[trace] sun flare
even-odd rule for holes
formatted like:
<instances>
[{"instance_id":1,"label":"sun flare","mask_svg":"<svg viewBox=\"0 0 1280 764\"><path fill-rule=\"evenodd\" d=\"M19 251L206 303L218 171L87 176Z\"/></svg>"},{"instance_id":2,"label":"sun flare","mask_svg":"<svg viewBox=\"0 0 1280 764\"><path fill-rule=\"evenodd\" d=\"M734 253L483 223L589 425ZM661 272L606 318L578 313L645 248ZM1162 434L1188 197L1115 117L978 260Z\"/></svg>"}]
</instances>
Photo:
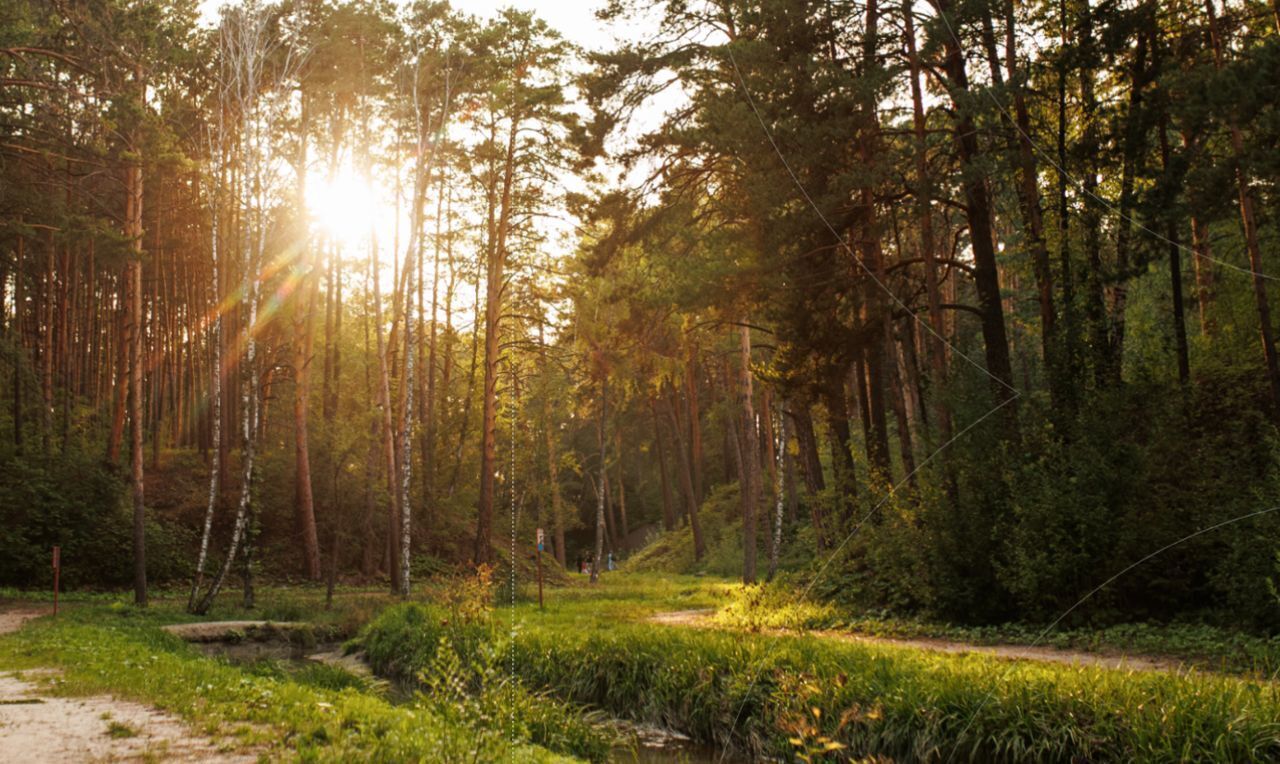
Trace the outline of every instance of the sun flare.
<instances>
[{"instance_id":1,"label":"sun flare","mask_svg":"<svg viewBox=\"0 0 1280 764\"><path fill-rule=\"evenodd\" d=\"M375 231L381 237L383 228L394 225L394 213L386 213L386 206L381 204L376 190L367 178L346 167L333 174L316 177L308 183L307 207L317 230L334 239L345 249L364 245Z\"/></svg>"}]
</instances>

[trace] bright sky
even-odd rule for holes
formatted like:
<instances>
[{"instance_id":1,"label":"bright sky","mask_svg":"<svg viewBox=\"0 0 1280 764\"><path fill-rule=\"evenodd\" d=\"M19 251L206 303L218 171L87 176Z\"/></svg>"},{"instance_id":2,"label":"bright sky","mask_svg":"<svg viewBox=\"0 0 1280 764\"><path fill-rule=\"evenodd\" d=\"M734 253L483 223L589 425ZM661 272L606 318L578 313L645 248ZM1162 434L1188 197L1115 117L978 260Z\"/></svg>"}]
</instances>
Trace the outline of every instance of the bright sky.
<instances>
[{"instance_id":1,"label":"bright sky","mask_svg":"<svg viewBox=\"0 0 1280 764\"><path fill-rule=\"evenodd\" d=\"M566 39L584 48L603 48L613 41L614 34L610 26L597 20L595 11L603 4L595 0L468 0L454 4L456 8L481 17L492 17L501 8L510 7L533 12L559 31Z\"/></svg>"},{"instance_id":2,"label":"bright sky","mask_svg":"<svg viewBox=\"0 0 1280 764\"><path fill-rule=\"evenodd\" d=\"M369 245L368 231L372 228L378 230L379 256L383 266L384 289L389 286L393 233L396 229L396 206L389 181L370 183L360 178L347 161L330 178L327 168L313 168L308 180L308 203L319 232L335 241L347 257L361 257ZM452 5L460 11L482 18L491 18L503 8L510 7L533 12L562 34L568 41L584 49L611 49L621 39L632 39L649 28L649 24L632 22L615 27L597 19L595 12L604 0L455 0ZM572 247L572 221L560 219L553 213L552 218L543 218L538 223L549 237L548 251L561 254ZM210 26L216 23L219 8L239 0L200 0L201 19ZM674 105L677 95L672 99L662 99L637 129L652 129L660 121L662 112ZM459 293L454 305L462 314L470 313L467 295ZM567 176L560 179L569 189L585 190L579 178ZM399 229L402 234L408 229L406 209L401 204ZM394 0L399 5L406 5L410 0Z\"/></svg>"},{"instance_id":3,"label":"bright sky","mask_svg":"<svg viewBox=\"0 0 1280 764\"><path fill-rule=\"evenodd\" d=\"M501 8L510 7L534 12L563 34L566 39L583 47L603 47L612 42L614 37L609 27L596 19L595 11L602 4L596 0L458 0L452 3L455 9L481 17L493 17ZM199 5L202 18L209 24L217 17L217 8L235 0L202 0ZM407 4L407 0L395 0L399 6Z\"/></svg>"}]
</instances>

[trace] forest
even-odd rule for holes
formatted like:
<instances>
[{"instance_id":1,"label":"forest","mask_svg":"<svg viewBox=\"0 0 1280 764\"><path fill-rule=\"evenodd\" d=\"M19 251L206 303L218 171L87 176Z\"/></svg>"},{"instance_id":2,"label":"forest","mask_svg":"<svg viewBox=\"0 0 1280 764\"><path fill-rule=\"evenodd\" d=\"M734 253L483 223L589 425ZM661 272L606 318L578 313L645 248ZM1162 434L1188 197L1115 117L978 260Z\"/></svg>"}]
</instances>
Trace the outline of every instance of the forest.
<instances>
[{"instance_id":1,"label":"forest","mask_svg":"<svg viewBox=\"0 0 1280 764\"><path fill-rule=\"evenodd\" d=\"M708 748L637 761L1190 761L1267 761L1280 756L1280 431L1280 367L1270 303L1280 299L1280 5L1276 0L622 0L575 8L535 2L488 12L438 0L3 0L0 22L0 605L33 606L61 586L70 614L0 636L0 670L66 664L79 691L122 695L201 723L289 730L285 742L245 732L237 743L261 755L339 760L620 760L618 731L593 715L661 726ZM159 629L248 618L305 623L362 656L378 680L206 660ZM956 660L907 642L926 639L1151 659L1151 675L968 655ZM359 724L259 708L235 693L256 682L352 718ZM162 689L114 666L162 647L173 677ZM713 687L662 656L676 650L726 677ZM192 705L183 682L225 688L226 706ZM77 642L105 645L100 668L67 657ZM883 641L871 646L797 636L822 632ZM406 705L369 681L416 687Z\"/></svg>"}]
</instances>

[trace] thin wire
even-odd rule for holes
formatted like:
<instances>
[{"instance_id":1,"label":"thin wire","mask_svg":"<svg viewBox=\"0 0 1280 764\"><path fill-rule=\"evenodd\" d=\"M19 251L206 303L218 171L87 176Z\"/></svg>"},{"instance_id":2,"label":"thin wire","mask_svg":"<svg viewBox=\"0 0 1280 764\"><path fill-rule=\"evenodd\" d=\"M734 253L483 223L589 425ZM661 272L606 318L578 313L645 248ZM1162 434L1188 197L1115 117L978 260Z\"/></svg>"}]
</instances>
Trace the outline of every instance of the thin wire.
<instances>
[{"instance_id":1,"label":"thin wire","mask_svg":"<svg viewBox=\"0 0 1280 764\"><path fill-rule=\"evenodd\" d=\"M1067 616L1085 602L1110 584L1137 567L1168 550L1199 536L1232 524L1278 511L1280 506L1257 511L1223 521L1197 531L1164 546L1136 561L1094 588L1050 623L1028 647L1034 647ZM956 744L946 762L951 761L958 749L960 740L972 725L978 715L995 694L993 682L993 689L989 690L979 705L970 716L965 726L956 737ZM1005 673L1006 678L1012 672L1012 668Z\"/></svg>"},{"instance_id":2,"label":"thin wire","mask_svg":"<svg viewBox=\"0 0 1280 764\"><path fill-rule=\"evenodd\" d=\"M939 339L954 353L1012 392L1012 396L991 409L940 446L904 478L892 486L884 497L860 519L853 529L827 558L800 596L806 596L833 561L863 525L893 497L898 489L940 453L995 413L1021 396L1020 391L995 375L962 352L925 322L888 288L840 236L808 193L777 144L748 89L730 45L725 48L742 92L763 132L794 184L825 226L873 281L930 333ZM1193 538L1233 523L1277 511L1279 506L1228 520L1195 532L1161 548L1130 565L1095 588L1051 622L1032 644L1036 645L1067 616L1087 600L1125 574L1154 557ZM1018 126L1019 133L1055 168L1090 197L1146 233L1193 255L1254 276L1275 280L1266 274L1243 268L1197 252L1154 231L1120 212L1105 199L1085 189L1082 184L1062 168ZM959 735L964 734L993 695L992 689L984 698ZM740 719L747 701L745 696L730 728L730 735ZM959 40L944 13L939 15L958 44ZM758 682L761 672L757 672L746 690L748 695ZM987 89L987 94L1008 118L1008 113ZM722 762L727 754L727 746L718 759ZM1009 120L1016 126L1016 120Z\"/></svg>"},{"instance_id":3,"label":"thin wire","mask_svg":"<svg viewBox=\"0 0 1280 764\"><path fill-rule=\"evenodd\" d=\"M831 224L805 188L777 144L762 116L746 84L730 44L724 47L732 65L742 93L768 141L799 192L831 234L876 285L928 332L938 339L956 355L1017 396L1020 392L1013 385L1000 378L963 352L921 318L887 286L847 243Z\"/></svg>"},{"instance_id":4,"label":"thin wire","mask_svg":"<svg viewBox=\"0 0 1280 764\"><path fill-rule=\"evenodd\" d=\"M853 529L835 548L819 568L796 600L804 600L827 569L870 518L880 510L889 500L895 496L898 489L908 482L940 453L1005 406L1017 400L1020 395L1016 390L1015 394L976 419L938 447L910 472L890 487L884 496L867 512L859 520ZM746 697L739 707L730 728L730 735L736 727L746 706ZM746 690L748 695L758 682L762 672L757 672ZM726 746L718 760L722 762L728 750Z\"/></svg>"},{"instance_id":5,"label":"thin wire","mask_svg":"<svg viewBox=\"0 0 1280 764\"><path fill-rule=\"evenodd\" d=\"M805 188L781 151L757 107L738 65L730 44L725 48L736 75L740 89L768 141L797 188L825 226L875 284L931 334L957 355L1011 392L1012 394L957 433L931 453L914 469L900 481L892 486L883 498L872 507L825 560L800 596L806 596L838 555L874 514L878 512L897 490L940 453L994 414L1021 397L1021 391L998 377L964 353L915 313L882 282L835 230ZM735 715L729 731L730 736L740 720L750 693L758 683L763 671L762 664L761 669L755 672ZM727 745L717 759L722 763L728 752Z\"/></svg>"},{"instance_id":6,"label":"thin wire","mask_svg":"<svg viewBox=\"0 0 1280 764\"><path fill-rule=\"evenodd\" d=\"M1107 199L1090 190L1080 181L1057 162L1051 154L1040 146L1017 122L1009 112L991 92L991 88L983 87L981 89L1028 144L1065 179L1082 192L1087 199L1091 199L1141 231L1196 258L1210 261L1241 273L1269 280L1280 281L1280 277L1273 276L1228 262L1200 252L1149 228L1131 216L1126 214ZM952 38L962 50L963 46L945 11L937 14L943 22Z\"/></svg>"}]
</instances>

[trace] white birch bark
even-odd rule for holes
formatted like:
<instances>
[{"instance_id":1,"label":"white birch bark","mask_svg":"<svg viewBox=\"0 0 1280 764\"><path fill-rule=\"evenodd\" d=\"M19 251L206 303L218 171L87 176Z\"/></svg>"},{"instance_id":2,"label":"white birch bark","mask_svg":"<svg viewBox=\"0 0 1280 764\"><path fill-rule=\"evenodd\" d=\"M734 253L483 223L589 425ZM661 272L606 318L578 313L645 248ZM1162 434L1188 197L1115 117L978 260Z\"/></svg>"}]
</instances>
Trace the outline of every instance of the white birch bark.
<instances>
[{"instance_id":1,"label":"white birch bark","mask_svg":"<svg viewBox=\"0 0 1280 764\"><path fill-rule=\"evenodd\" d=\"M220 485L222 422L222 393L221 388L223 327L220 302L218 241L219 229L219 205L221 168L216 168L212 174L214 181L211 191L211 213L212 291L215 308L212 331L213 357L210 392L212 435L212 461L208 497L195 573L187 607L188 611L194 611L198 594L203 582L209 544ZM221 130L219 129L219 155L221 151Z\"/></svg>"},{"instance_id":2,"label":"white birch bark","mask_svg":"<svg viewBox=\"0 0 1280 764\"><path fill-rule=\"evenodd\" d=\"M770 549L770 556L768 572L768 579L772 580L777 571L779 552L782 540L783 521L785 500L785 473L784 464L788 438L787 429L787 418L784 405L783 409L779 417L780 421L778 441L776 452L775 487L775 510L773 534L773 539Z\"/></svg>"}]
</instances>

